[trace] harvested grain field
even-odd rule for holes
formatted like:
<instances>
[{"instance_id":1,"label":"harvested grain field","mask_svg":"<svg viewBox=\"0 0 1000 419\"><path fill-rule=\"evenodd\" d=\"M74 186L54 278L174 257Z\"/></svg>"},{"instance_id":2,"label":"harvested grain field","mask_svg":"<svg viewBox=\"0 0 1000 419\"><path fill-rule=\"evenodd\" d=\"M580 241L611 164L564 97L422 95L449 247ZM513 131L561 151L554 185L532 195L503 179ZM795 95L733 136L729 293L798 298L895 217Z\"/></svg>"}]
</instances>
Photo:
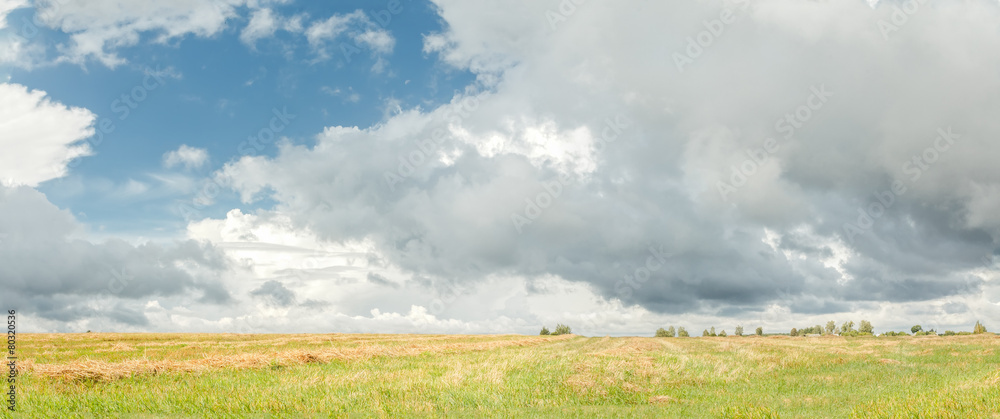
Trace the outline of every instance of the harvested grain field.
<instances>
[{"instance_id":1,"label":"harvested grain field","mask_svg":"<svg viewBox=\"0 0 1000 419\"><path fill-rule=\"evenodd\" d=\"M992 334L946 337L839 338L739 337L717 338L670 338L491 335L393 335L75 334L23 334L19 340L18 417L132 417L136 415L179 417L240 417L264 414L284 416L410 416L507 417L511 416L656 417L1000 417L1000 338Z\"/></svg>"}]
</instances>

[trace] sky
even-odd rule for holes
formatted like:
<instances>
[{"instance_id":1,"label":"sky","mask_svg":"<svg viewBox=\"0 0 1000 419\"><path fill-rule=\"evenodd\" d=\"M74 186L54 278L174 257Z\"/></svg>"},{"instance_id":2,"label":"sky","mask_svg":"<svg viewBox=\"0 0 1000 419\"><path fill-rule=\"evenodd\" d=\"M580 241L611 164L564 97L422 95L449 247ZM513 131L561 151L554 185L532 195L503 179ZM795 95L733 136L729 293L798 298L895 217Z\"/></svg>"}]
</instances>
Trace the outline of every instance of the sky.
<instances>
[{"instance_id":1,"label":"sky","mask_svg":"<svg viewBox=\"0 0 1000 419\"><path fill-rule=\"evenodd\" d=\"M137 0L0 0L0 308L18 310L25 332L240 332L534 333L563 322L582 335L650 335L659 327L755 329L775 334L828 322L870 320L876 330L970 330L977 320L990 327L1000 316L1000 72L1000 6L996 0L910 1L713 0L676 2L571 0L467 1Z\"/></svg>"}]
</instances>

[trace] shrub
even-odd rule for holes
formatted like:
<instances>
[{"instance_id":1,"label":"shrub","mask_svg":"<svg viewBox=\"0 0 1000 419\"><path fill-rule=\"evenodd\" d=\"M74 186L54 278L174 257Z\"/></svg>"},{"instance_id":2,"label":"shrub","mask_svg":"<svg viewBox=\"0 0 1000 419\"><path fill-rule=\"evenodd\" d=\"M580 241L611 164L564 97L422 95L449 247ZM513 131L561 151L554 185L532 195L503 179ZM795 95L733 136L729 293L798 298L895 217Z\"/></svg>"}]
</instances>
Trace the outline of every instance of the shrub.
<instances>
[{"instance_id":1,"label":"shrub","mask_svg":"<svg viewBox=\"0 0 1000 419\"><path fill-rule=\"evenodd\" d=\"M672 337L672 335L665 329L661 327L662 328L657 329L656 334L655 332L655 337Z\"/></svg>"},{"instance_id":2,"label":"shrub","mask_svg":"<svg viewBox=\"0 0 1000 419\"><path fill-rule=\"evenodd\" d=\"M761 336L763 335L763 331L762 327L757 327L755 331L755 333L757 336Z\"/></svg>"},{"instance_id":3,"label":"shrub","mask_svg":"<svg viewBox=\"0 0 1000 419\"><path fill-rule=\"evenodd\" d=\"M985 327L978 321L977 321L975 326L974 327L973 334L977 334L986 333L987 331Z\"/></svg>"},{"instance_id":4,"label":"shrub","mask_svg":"<svg viewBox=\"0 0 1000 419\"><path fill-rule=\"evenodd\" d=\"M734 333L737 336L743 336L744 330L743 326L739 325L737 326L736 327Z\"/></svg>"},{"instance_id":5,"label":"shrub","mask_svg":"<svg viewBox=\"0 0 1000 419\"><path fill-rule=\"evenodd\" d=\"M952 336L956 335L955 331L947 330L944 332L944 336Z\"/></svg>"},{"instance_id":6,"label":"shrub","mask_svg":"<svg viewBox=\"0 0 1000 419\"><path fill-rule=\"evenodd\" d=\"M911 327L911 333L913 333L915 334L921 331L922 331L922 326L918 325L915 325Z\"/></svg>"},{"instance_id":7,"label":"shrub","mask_svg":"<svg viewBox=\"0 0 1000 419\"><path fill-rule=\"evenodd\" d=\"M689 337L689 334L684 327L679 327L678 332L678 336L681 337Z\"/></svg>"},{"instance_id":8,"label":"shrub","mask_svg":"<svg viewBox=\"0 0 1000 419\"><path fill-rule=\"evenodd\" d=\"M540 332L540 335L549 335L551 334L548 328L544 326L543 326Z\"/></svg>"},{"instance_id":9,"label":"shrub","mask_svg":"<svg viewBox=\"0 0 1000 419\"><path fill-rule=\"evenodd\" d=\"M973 333L966 331L961 331L956 334L962 336L965 335L969 335L973 334Z\"/></svg>"},{"instance_id":10,"label":"shrub","mask_svg":"<svg viewBox=\"0 0 1000 419\"><path fill-rule=\"evenodd\" d=\"M572 334L571 329L568 325L558 324L555 329L555 331L551 334L555 335Z\"/></svg>"}]
</instances>

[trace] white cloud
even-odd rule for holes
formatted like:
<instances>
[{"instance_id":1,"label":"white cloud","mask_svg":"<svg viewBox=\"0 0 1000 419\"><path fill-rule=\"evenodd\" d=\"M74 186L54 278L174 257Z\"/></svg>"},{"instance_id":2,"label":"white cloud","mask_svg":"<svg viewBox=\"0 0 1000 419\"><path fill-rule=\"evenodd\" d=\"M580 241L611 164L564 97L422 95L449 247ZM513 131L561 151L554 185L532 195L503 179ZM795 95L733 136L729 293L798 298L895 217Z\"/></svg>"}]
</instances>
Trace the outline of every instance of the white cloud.
<instances>
[{"instance_id":1,"label":"white cloud","mask_svg":"<svg viewBox=\"0 0 1000 419\"><path fill-rule=\"evenodd\" d=\"M155 43L165 43L182 39L187 36L206 37L215 36L227 27L227 23L237 17L239 8L245 5L253 10L283 1L227 0L182 0L166 2L154 0L133 0L126 2L115 0L70 1L42 0L36 6L42 22L48 26L71 35L69 44L60 46L61 56L59 60L80 64L92 58L112 68L128 61L116 54L118 49L135 45L145 36L152 36Z\"/></svg>"},{"instance_id":2,"label":"white cloud","mask_svg":"<svg viewBox=\"0 0 1000 419\"><path fill-rule=\"evenodd\" d=\"M366 53L377 60L373 68L374 72L381 72L386 65L384 56L392 53L395 43L394 37L385 29L378 26L361 10L346 14L336 14L324 20L313 22L305 31L308 42L318 60L326 60L332 57L329 48L341 54L343 61L350 62L356 55ZM345 35L349 40L343 39L339 42L335 41Z\"/></svg>"},{"instance_id":3,"label":"white cloud","mask_svg":"<svg viewBox=\"0 0 1000 419\"><path fill-rule=\"evenodd\" d=\"M3 151L0 155L0 180L12 183L34 186L47 180L64 176L67 171L67 164L75 158L92 154L89 144L78 143L94 134L95 115L87 109L67 106L49 99L44 91L32 90L18 84L0 83L0 147Z\"/></svg>"},{"instance_id":4,"label":"white cloud","mask_svg":"<svg viewBox=\"0 0 1000 419\"><path fill-rule=\"evenodd\" d=\"M8 14L14 10L19 8L28 7L29 5L28 0L0 0L0 29L4 29L7 24L6 20Z\"/></svg>"},{"instance_id":5,"label":"white cloud","mask_svg":"<svg viewBox=\"0 0 1000 419\"><path fill-rule=\"evenodd\" d=\"M268 8L263 8L253 12L249 22L240 35L241 41L250 46L255 47L256 42L261 39L272 37L279 29L293 33L300 33L304 30L302 22L305 17L302 13L288 18L276 15L272 9Z\"/></svg>"},{"instance_id":6,"label":"white cloud","mask_svg":"<svg viewBox=\"0 0 1000 419\"><path fill-rule=\"evenodd\" d=\"M272 36L277 29L278 23L273 14L271 9L260 9L254 12L246 28L244 28L240 35L241 41L249 45L253 46L258 39Z\"/></svg>"},{"instance_id":7,"label":"white cloud","mask_svg":"<svg viewBox=\"0 0 1000 419\"><path fill-rule=\"evenodd\" d=\"M774 0L756 1L680 72L675 60L704 29L703 21L718 18L726 2L584 3L551 24L546 18L559 3L437 0L447 30L425 38L425 48L446 62L475 73L479 82L438 110L399 109L371 128L328 127L312 147L284 144L275 157L245 157L221 170L244 200L275 199L275 212L326 241L367 241L392 266L438 285L454 282L483 287L500 274L529 283L541 276L573 281L625 314L634 307L664 316L686 314L692 323L759 317L783 311L808 321L834 314L862 313L882 325L907 321L879 305L905 310L961 304L981 313L995 313L985 291L997 275L983 270L979 259L1000 241L997 191L1000 173L989 157L1000 153L1000 125L986 116L1000 111L998 58L976 52L1000 47L995 21L1000 14L995 2L979 1L927 9L886 40L875 22L893 11L859 2L810 2ZM895 178L908 179L900 165L933 144L937 129L950 126L962 135L963 146L956 144L856 243L850 242L841 228ZM781 138L781 148L727 202L716 188L767 137ZM637 289L622 292L622 280L646 259L651 243L679 256ZM786 139L775 121L799 110L817 86L827 86L836 95ZM602 142L618 114L632 121L615 142ZM561 173L572 180L542 205L538 199ZM530 205L539 206L522 234L511 223L512 214L528 214ZM846 62L865 61L864 72ZM329 33L345 33L341 26L331 24ZM472 309L452 316L468 320ZM388 174L401 177L388 187ZM392 313L416 313L406 306ZM946 85L925 80L954 80Z\"/></svg>"},{"instance_id":8,"label":"white cloud","mask_svg":"<svg viewBox=\"0 0 1000 419\"><path fill-rule=\"evenodd\" d=\"M166 168L172 168L179 165L183 165L187 169L195 169L203 167L209 160L209 155L206 149L193 147L186 145L181 145L177 150L171 151L164 154L163 159L163 163Z\"/></svg>"}]
</instances>

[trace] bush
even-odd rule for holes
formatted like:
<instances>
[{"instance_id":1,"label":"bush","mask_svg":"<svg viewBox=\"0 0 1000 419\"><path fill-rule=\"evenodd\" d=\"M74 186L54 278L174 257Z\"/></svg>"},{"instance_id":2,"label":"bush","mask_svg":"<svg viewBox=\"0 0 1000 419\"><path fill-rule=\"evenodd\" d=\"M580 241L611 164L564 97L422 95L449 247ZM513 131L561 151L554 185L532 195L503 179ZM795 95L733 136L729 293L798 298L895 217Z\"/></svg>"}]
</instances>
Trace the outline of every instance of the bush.
<instances>
[{"instance_id":1,"label":"bush","mask_svg":"<svg viewBox=\"0 0 1000 419\"><path fill-rule=\"evenodd\" d=\"M736 327L734 333L737 336L743 336L744 330L743 326L739 325L737 326Z\"/></svg>"},{"instance_id":2,"label":"bush","mask_svg":"<svg viewBox=\"0 0 1000 419\"><path fill-rule=\"evenodd\" d=\"M985 327L978 321L977 321L975 326L974 327L973 334L977 334L986 333L987 331Z\"/></svg>"},{"instance_id":3,"label":"bush","mask_svg":"<svg viewBox=\"0 0 1000 419\"><path fill-rule=\"evenodd\" d=\"M548 327L543 326L540 332L540 335L550 335L550 333L549 329L546 328Z\"/></svg>"},{"instance_id":4,"label":"bush","mask_svg":"<svg viewBox=\"0 0 1000 419\"><path fill-rule=\"evenodd\" d=\"M956 335L955 331L947 330L944 332L944 336L952 336Z\"/></svg>"},{"instance_id":5,"label":"bush","mask_svg":"<svg viewBox=\"0 0 1000 419\"><path fill-rule=\"evenodd\" d=\"M922 326L918 325L915 325L911 327L911 333L913 333L915 334L921 331L922 331Z\"/></svg>"},{"instance_id":6,"label":"bush","mask_svg":"<svg viewBox=\"0 0 1000 419\"><path fill-rule=\"evenodd\" d=\"M655 332L655 337L673 337L673 334L667 330L662 328L657 329L656 334Z\"/></svg>"},{"instance_id":7,"label":"bush","mask_svg":"<svg viewBox=\"0 0 1000 419\"><path fill-rule=\"evenodd\" d=\"M571 329L568 325L558 324L555 329L555 331L551 334L555 335L572 334Z\"/></svg>"},{"instance_id":8,"label":"bush","mask_svg":"<svg viewBox=\"0 0 1000 419\"><path fill-rule=\"evenodd\" d=\"M761 336L763 335L763 331L762 327L757 327L755 331L755 333L757 336Z\"/></svg>"},{"instance_id":9,"label":"bush","mask_svg":"<svg viewBox=\"0 0 1000 419\"><path fill-rule=\"evenodd\" d=\"M961 331L956 334L962 336L967 335L972 335L973 333L966 331Z\"/></svg>"},{"instance_id":10,"label":"bush","mask_svg":"<svg viewBox=\"0 0 1000 419\"><path fill-rule=\"evenodd\" d=\"M684 327L679 327L678 332L678 336L681 337L689 337L689 334Z\"/></svg>"}]
</instances>

